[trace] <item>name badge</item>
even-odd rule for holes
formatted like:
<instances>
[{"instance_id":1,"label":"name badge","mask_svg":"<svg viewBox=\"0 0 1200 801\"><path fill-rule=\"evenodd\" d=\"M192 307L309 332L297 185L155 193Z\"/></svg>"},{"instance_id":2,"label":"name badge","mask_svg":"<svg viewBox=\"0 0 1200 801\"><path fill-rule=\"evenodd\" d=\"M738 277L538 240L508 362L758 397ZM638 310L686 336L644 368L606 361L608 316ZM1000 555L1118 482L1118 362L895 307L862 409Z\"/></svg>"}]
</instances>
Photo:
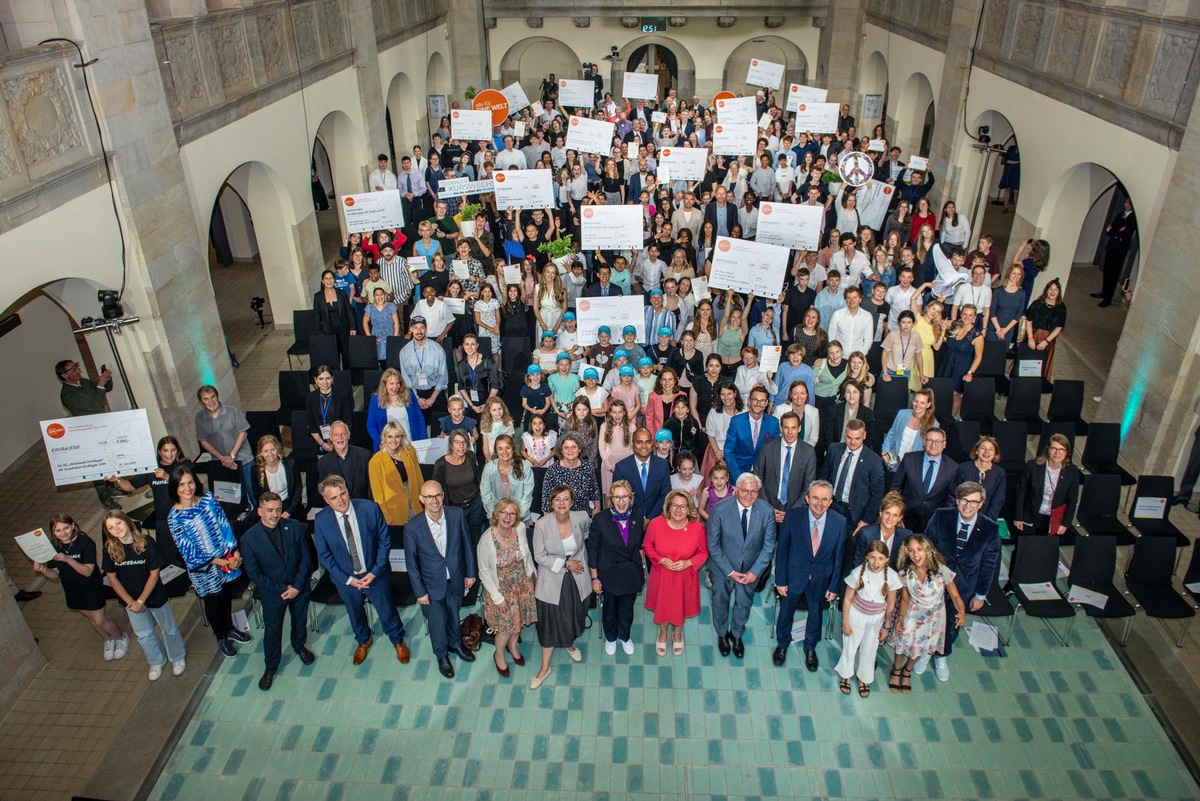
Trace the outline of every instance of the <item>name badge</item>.
<instances>
[{"instance_id":1,"label":"name badge","mask_svg":"<svg viewBox=\"0 0 1200 801\"><path fill-rule=\"evenodd\" d=\"M907 375L907 370L902 367L898 367L894 371L897 375L902 377Z\"/></svg>"},{"instance_id":2,"label":"name badge","mask_svg":"<svg viewBox=\"0 0 1200 801\"><path fill-rule=\"evenodd\" d=\"M470 399L473 404L478 405L480 402L480 396L478 391L472 388L469 392Z\"/></svg>"},{"instance_id":3,"label":"name badge","mask_svg":"<svg viewBox=\"0 0 1200 801\"><path fill-rule=\"evenodd\" d=\"M417 384L422 388L426 388L429 382L428 380L427 373L423 371L417 372Z\"/></svg>"},{"instance_id":4,"label":"name badge","mask_svg":"<svg viewBox=\"0 0 1200 801\"><path fill-rule=\"evenodd\" d=\"M320 425L320 435L323 441L327 441L330 439L331 429L331 425Z\"/></svg>"}]
</instances>

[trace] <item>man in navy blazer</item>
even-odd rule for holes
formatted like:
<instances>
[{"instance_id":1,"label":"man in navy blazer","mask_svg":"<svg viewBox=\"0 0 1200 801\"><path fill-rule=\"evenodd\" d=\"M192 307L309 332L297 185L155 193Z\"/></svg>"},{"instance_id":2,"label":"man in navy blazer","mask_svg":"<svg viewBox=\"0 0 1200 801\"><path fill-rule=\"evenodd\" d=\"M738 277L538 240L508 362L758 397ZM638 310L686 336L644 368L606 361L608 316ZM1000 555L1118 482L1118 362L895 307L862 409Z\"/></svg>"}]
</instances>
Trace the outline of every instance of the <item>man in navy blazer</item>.
<instances>
[{"instance_id":1,"label":"man in navy blazer","mask_svg":"<svg viewBox=\"0 0 1200 801\"><path fill-rule=\"evenodd\" d=\"M955 573L955 586L970 612L978 611L985 603L1001 552L1001 545L998 523L978 513L987 497L984 487L976 482L962 482L954 492L956 508L942 508L931 516L925 534L941 555L946 566ZM941 681L948 681L949 675L948 658L958 633L955 610L947 593L947 624L942 654L934 658L935 675ZM923 673L928 663L927 656L914 665L914 672Z\"/></svg>"},{"instance_id":2,"label":"man in navy blazer","mask_svg":"<svg viewBox=\"0 0 1200 801\"><path fill-rule=\"evenodd\" d=\"M806 669L814 673L819 667L815 649L820 637L823 607L836 598L841 577L848 523L843 516L830 510L833 498L833 488L827 481L817 480L809 486L807 507L788 511L779 530L779 540L776 558L776 589L780 597L776 623L777 647L772 655L775 666L785 665L787 649L792 640L792 626L795 613L802 604L807 610L804 644ZM814 526L817 533L814 547Z\"/></svg>"},{"instance_id":3,"label":"man in navy blazer","mask_svg":"<svg viewBox=\"0 0 1200 801\"><path fill-rule=\"evenodd\" d=\"M465 662L474 662L475 656L470 650L462 647L459 614L463 597L476 581L476 564L463 509L444 506L444 489L438 481L427 481L421 486L420 495L425 510L405 523L403 537L407 568L414 593L426 618L439 670L447 678L453 678L455 673L447 653L452 652Z\"/></svg>"},{"instance_id":4,"label":"man in navy blazer","mask_svg":"<svg viewBox=\"0 0 1200 801\"><path fill-rule=\"evenodd\" d=\"M597 277L597 282L591 284L586 287L583 293L585 297L597 297L622 296L624 293L621 287L611 283L611 266L601 263L596 266L595 272Z\"/></svg>"},{"instance_id":5,"label":"man in navy blazer","mask_svg":"<svg viewBox=\"0 0 1200 801\"><path fill-rule=\"evenodd\" d=\"M661 457L652 455L653 445L653 435L645 429L638 429L635 433L632 442L633 454L619 461L614 469L613 481L626 480L633 489L634 497L633 508L641 513L647 521L661 515L666 497L671 490L669 462Z\"/></svg>"},{"instance_id":6,"label":"man in navy blazer","mask_svg":"<svg viewBox=\"0 0 1200 801\"><path fill-rule=\"evenodd\" d=\"M915 532L922 533L934 512L945 504L955 486L958 464L944 455L947 434L941 429L935 427L926 432L924 439L924 450L910 452L900 460L892 488L903 496L906 507L905 519L906 527Z\"/></svg>"},{"instance_id":7,"label":"man in navy blazer","mask_svg":"<svg viewBox=\"0 0 1200 801\"><path fill-rule=\"evenodd\" d=\"M748 411L735 415L730 422L724 450L726 463L734 480L743 473L753 471L758 451L765 442L780 436L779 420L772 415L766 414L769 398L769 394L766 388L760 385L751 389L748 400Z\"/></svg>"},{"instance_id":8,"label":"man in navy blazer","mask_svg":"<svg viewBox=\"0 0 1200 801\"><path fill-rule=\"evenodd\" d=\"M834 488L832 509L846 518L854 536L865 526L875 523L884 492L884 466L880 456L864 446L866 435L866 425L861 420L853 419L846 424L843 442L830 444L819 476Z\"/></svg>"},{"instance_id":9,"label":"man in navy blazer","mask_svg":"<svg viewBox=\"0 0 1200 801\"><path fill-rule=\"evenodd\" d=\"M282 629L285 612L291 611L291 646L304 665L312 664L316 658L307 647L307 614L310 594L309 579L312 567L304 525L296 520L283 518L283 501L277 493L267 491L257 497L257 509L260 520L241 537L240 546L246 572L257 588L257 597L262 609L264 628L263 648L265 660L265 670L259 682L260 690L270 690L281 660Z\"/></svg>"},{"instance_id":10,"label":"man in navy blazer","mask_svg":"<svg viewBox=\"0 0 1200 801\"><path fill-rule=\"evenodd\" d=\"M769 569L776 542L776 525L774 511L768 502L759 497L762 483L756 474L746 472L736 477L734 497L719 501L708 518L706 535L713 582L711 612L720 654L727 657L731 651L739 660L745 656L742 637L749 617L757 580ZM735 603L730 621L731 597Z\"/></svg>"},{"instance_id":11,"label":"man in navy blazer","mask_svg":"<svg viewBox=\"0 0 1200 801\"><path fill-rule=\"evenodd\" d=\"M353 659L356 666L364 661L374 639L364 610L364 597L369 600L375 609L382 627L396 650L398 660L403 664L409 663L410 651L404 640L405 630L391 598L389 554L391 543L388 527L379 506L373 501L350 498L345 481L341 476L331 475L319 482L318 490L328 506L317 514L314 525L317 553L345 605L357 645Z\"/></svg>"}]
</instances>

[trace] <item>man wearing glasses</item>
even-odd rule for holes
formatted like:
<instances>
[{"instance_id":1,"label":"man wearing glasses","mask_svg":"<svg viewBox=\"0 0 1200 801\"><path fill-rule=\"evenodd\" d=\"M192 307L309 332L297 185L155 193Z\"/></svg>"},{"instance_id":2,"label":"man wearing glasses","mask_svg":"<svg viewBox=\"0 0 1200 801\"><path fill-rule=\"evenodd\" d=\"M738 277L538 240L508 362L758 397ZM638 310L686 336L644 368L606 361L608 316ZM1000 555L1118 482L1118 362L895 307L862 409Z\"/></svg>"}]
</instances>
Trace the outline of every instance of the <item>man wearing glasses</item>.
<instances>
[{"instance_id":1,"label":"man wearing glasses","mask_svg":"<svg viewBox=\"0 0 1200 801\"><path fill-rule=\"evenodd\" d=\"M903 496L906 508L905 517L906 527L916 533L924 532L931 516L946 503L956 479L958 464L944 455L947 434L940 428L932 428L925 434L923 451L914 451L905 455L900 461L892 488Z\"/></svg>"},{"instance_id":2,"label":"man wearing glasses","mask_svg":"<svg viewBox=\"0 0 1200 801\"><path fill-rule=\"evenodd\" d=\"M956 508L942 508L931 516L925 534L942 556L947 567L955 573L955 583L970 612L976 612L984 605L995 572L1001 549L998 523L978 513L987 495L983 486L976 482L962 482L955 491ZM958 633L954 613L947 614L947 625L942 655L933 658L935 673L938 680L944 682L949 678L948 658ZM914 665L914 673L924 673L930 659L926 655Z\"/></svg>"},{"instance_id":3,"label":"man wearing glasses","mask_svg":"<svg viewBox=\"0 0 1200 801\"><path fill-rule=\"evenodd\" d=\"M56 374L61 383L60 398L61 404L71 416L82 416L108 412L106 396L113 388L112 372L105 368L96 382L84 377L80 366L75 360L64 360L57 363L55 369ZM99 502L108 510L117 510L121 508L114 496L115 492L113 488L107 481L98 480L93 482Z\"/></svg>"}]
</instances>

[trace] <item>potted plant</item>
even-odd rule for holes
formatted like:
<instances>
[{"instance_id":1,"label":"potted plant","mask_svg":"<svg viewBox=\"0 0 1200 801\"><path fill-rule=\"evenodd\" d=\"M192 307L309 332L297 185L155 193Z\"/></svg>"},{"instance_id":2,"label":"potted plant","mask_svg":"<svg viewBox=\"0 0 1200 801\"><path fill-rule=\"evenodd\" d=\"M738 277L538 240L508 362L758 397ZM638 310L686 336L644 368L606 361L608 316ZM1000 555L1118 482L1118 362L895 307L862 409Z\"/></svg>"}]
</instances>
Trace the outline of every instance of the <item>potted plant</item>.
<instances>
[{"instance_id":1,"label":"potted plant","mask_svg":"<svg viewBox=\"0 0 1200 801\"><path fill-rule=\"evenodd\" d=\"M483 209L481 204L476 203L463 206L454 217L464 238L474 237L475 233L475 224L474 219L476 214Z\"/></svg>"},{"instance_id":2,"label":"potted plant","mask_svg":"<svg viewBox=\"0 0 1200 801\"><path fill-rule=\"evenodd\" d=\"M468 101L472 101L478 93L478 90L473 86L468 86L464 92L464 98Z\"/></svg>"},{"instance_id":3,"label":"potted plant","mask_svg":"<svg viewBox=\"0 0 1200 801\"><path fill-rule=\"evenodd\" d=\"M558 268L561 275L566 272L566 266L575 255L575 247L573 243L571 234L567 234L558 238L542 244L537 247L539 252L547 253Z\"/></svg>"}]
</instances>

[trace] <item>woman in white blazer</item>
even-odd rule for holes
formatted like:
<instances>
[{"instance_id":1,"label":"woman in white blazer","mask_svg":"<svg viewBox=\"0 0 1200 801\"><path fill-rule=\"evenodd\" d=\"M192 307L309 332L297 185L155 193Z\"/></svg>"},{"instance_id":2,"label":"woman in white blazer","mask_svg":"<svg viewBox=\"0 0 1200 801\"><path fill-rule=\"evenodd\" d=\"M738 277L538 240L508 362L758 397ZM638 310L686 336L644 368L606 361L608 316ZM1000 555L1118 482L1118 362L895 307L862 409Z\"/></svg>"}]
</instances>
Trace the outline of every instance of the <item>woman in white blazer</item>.
<instances>
[{"instance_id":1,"label":"woman in white blazer","mask_svg":"<svg viewBox=\"0 0 1200 801\"><path fill-rule=\"evenodd\" d=\"M530 680L530 689L538 689L550 674L550 664L554 648L563 647L574 662L582 662L582 655L574 643L585 629L588 615L587 599L592 593L586 547L591 518L587 512L572 511L575 499L575 491L565 484L549 490L550 512L539 519L534 527L532 552L537 568L535 592L537 615L537 631L542 650L542 669Z\"/></svg>"}]
</instances>

